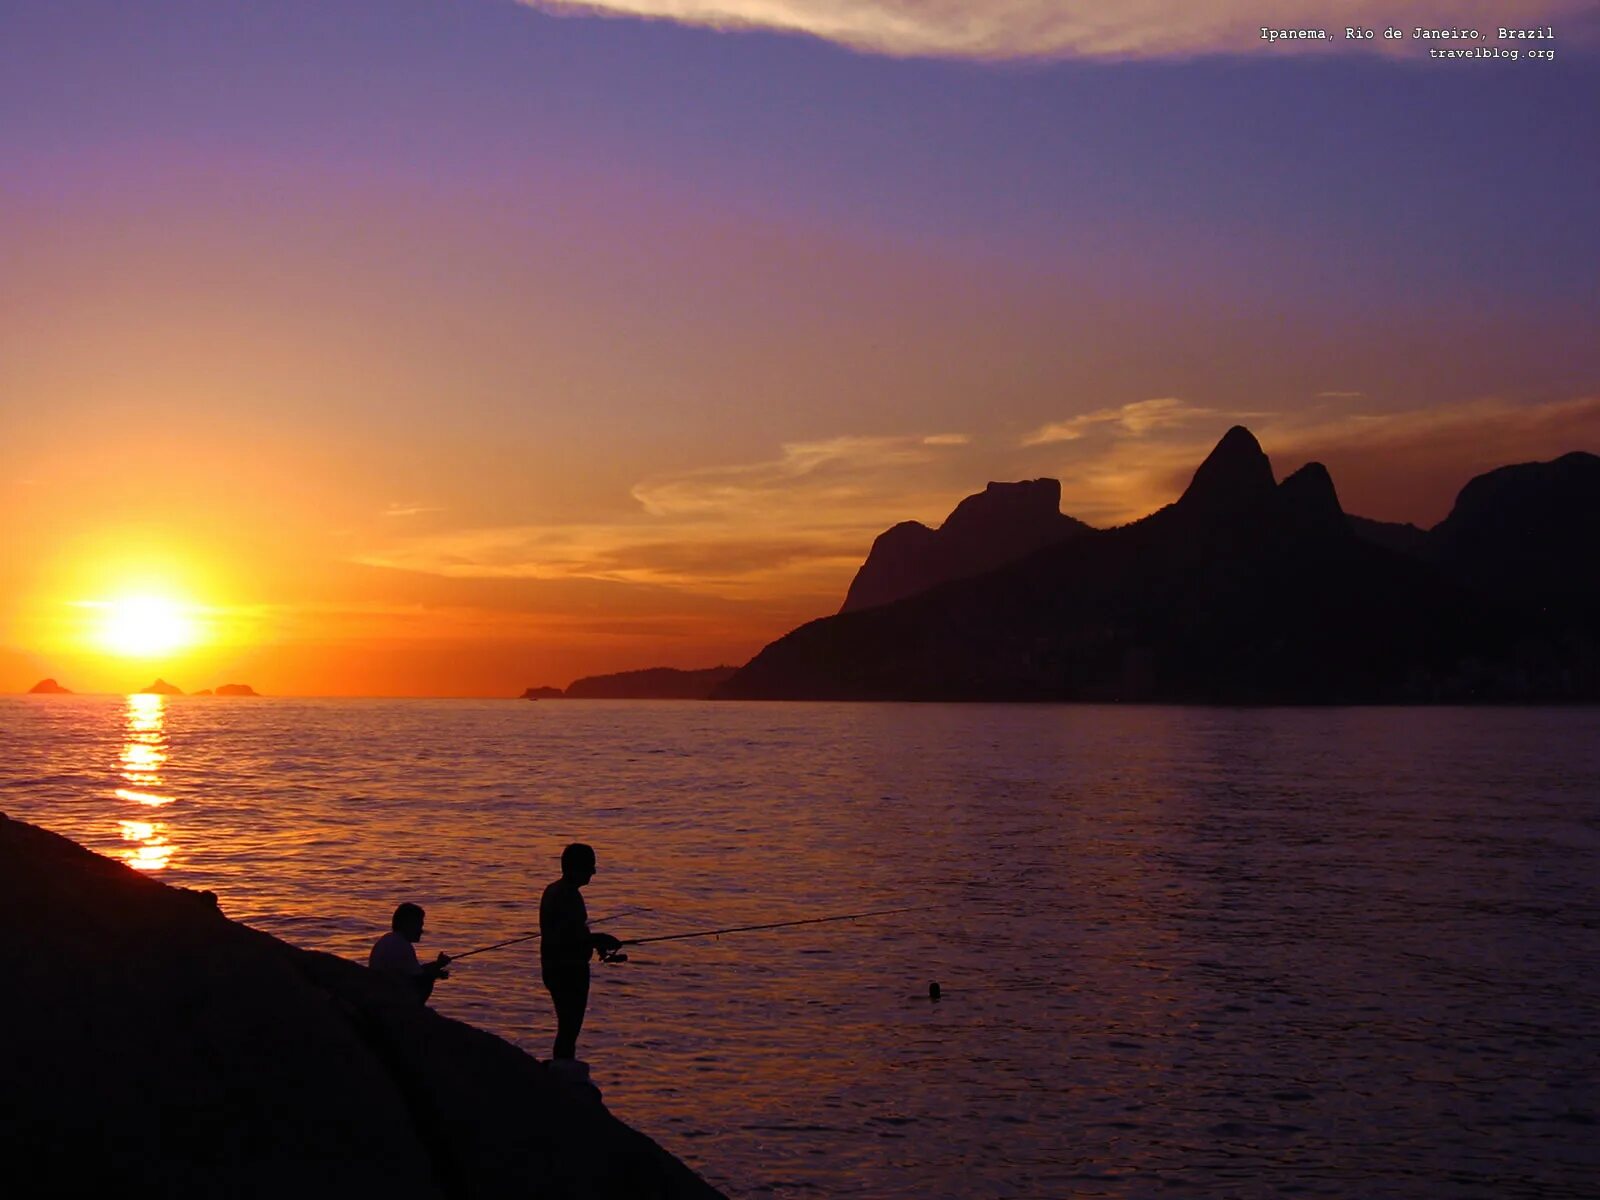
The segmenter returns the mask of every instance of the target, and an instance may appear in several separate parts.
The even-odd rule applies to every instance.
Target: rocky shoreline
[[[0,900],[9,919],[5,986],[0,989],[0,1140],[8,1160],[57,1195],[116,1187],[121,1194],[179,1196],[383,1195],[389,1197],[711,1198],[721,1195],[656,1144],[610,1115],[589,1090],[564,1083],[525,1053],[496,1037],[416,1005],[402,984],[332,955],[303,950],[227,919],[212,896],[165,885],[42,829],[0,816]]]

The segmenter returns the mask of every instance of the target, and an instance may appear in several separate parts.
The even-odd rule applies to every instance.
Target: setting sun
[[[168,598],[147,595],[121,598],[104,603],[104,616],[98,631],[98,641],[105,650],[126,657],[149,657],[162,655],[189,647],[197,640],[197,628],[183,606]]]

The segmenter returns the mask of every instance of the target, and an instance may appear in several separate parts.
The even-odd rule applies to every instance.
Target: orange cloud
[[[1192,405],[1174,396],[1127,403],[1116,408],[1098,410],[1046,425],[1024,436],[1020,445],[1028,447],[1078,440],[1094,427],[1112,427],[1133,437],[1142,437],[1154,430],[1187,424],[1216,415],[1213,409]]]
[[[836,599],[878,532],[909,515],[940,519],[963,468],[971,440],[962,433],[896,436],[846,436],[784,445],[777,458],[651,477],[632,488],[639,511],[613,523],[523,525],[447,530],[418,536],[391,538],[357,557],[364,564],[464,579],[585,579],[683,589],[730,598],[803,596],[824,607]]]

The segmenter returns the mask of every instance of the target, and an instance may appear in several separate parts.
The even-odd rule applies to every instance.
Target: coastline
[[[0,901],[11,918],[10,975],[0,1005],[5,1047],[0,1056],[0,1146],[58,1192],[111,1185],[137,1194],[190,1195],[372,1194],[424,1197],[501,1196],[715,1198],[719,1193],[655,1143],[613,1117],[591,1093],[560,1082],[533,1058],[495,1036],[416,1005],[398,984],[333,955],[300,949],[226,918],[211,895],[168,886],[49,831],[0,815]]]

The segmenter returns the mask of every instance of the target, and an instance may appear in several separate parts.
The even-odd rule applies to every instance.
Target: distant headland
[[[738,669],[729,665],[696,670],[685,670],[661,667],[584,677],[575,681],[565,689],[550,687],[529,687],[520,697],[527,700],[556,699],[682,699],[699,700],[709,698],[715,688],[734,676]]]
[[[47,678],[41,680],[28,690],[28,694],[42,695],[40,694],[69,695],[73,694],[71,690],[62,686],[53,678]]]

